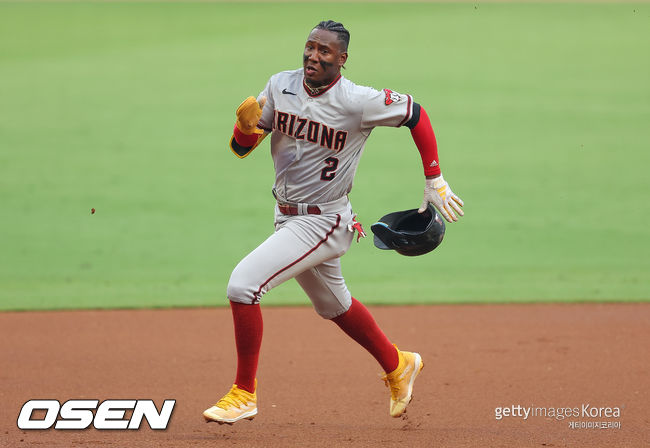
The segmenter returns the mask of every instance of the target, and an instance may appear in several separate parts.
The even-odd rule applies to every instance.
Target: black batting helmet
[[[418,209],[409,210],[391,213],[384,216],[370,228],[374,234],[374,243],[377,248],[387,250],[394,250],[405,256],[415,256],[425,254],[433,250],[441,243],[444,236],[445,228],[444,222],[433,206],[429,204],[428,208],[422,213],[418,213]]]

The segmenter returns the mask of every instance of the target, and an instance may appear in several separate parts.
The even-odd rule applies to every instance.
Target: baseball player
[[[453,193],[441,174],[435,137],[426,111],[409,96],[386,89],[380,91],[354,84],[340,74],[348,56],[349,33],[339,22],[323,21],[311,31],[304,48],[302,68],[273,75],[259,96],[247,98],[236,111],[237,119],[230,145],[234,154],[243,159],[268,135],[275,169],[275,232],[242,260],[232,273],[226,290],[233,316],[237,355],[237,369],[234,384],[227,394],[202,414],[207,421],[231,424],[243,419],[253,419],[257,412],[257,369],[263,329],[260,300],[268,290],[294,277],[308,296],[319,316],[332,321],[376,358],[385,373],[383,378],[390,391],[390,416],[397,417],[402,415],[411,399],[414,381],[424,365],[420,354],[400,350],[390,342],[363,304],[351,296],[341,272],[340,258],[349,248],[356,232],[364,237],[363,230],[355,218],[348,196],[367,139],[375,126],[408,127],[422,158],[425,177],[424,197],[420,209],[422,213],[431,202],[448,222],[455,221],[462,215],[463,202]]]

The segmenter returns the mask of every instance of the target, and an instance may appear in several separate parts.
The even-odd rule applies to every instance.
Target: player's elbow
[[[411,118],[403,125],[405,126],[412,130],[416,127],[420,120],[421,112],[423,110],[421,106],[417,103],[414,102],[413,105],[412,114]]]

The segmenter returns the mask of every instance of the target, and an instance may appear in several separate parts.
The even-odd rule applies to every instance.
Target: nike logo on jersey
[[[282,91],[282,94],[296,95],[296,93],[290,92],[286,90],[286,89],[285,87]]]
[[[287,113],[275,110],[273,128],[281,132],[298,140],[306,140],[337,152],[343,150],[345,146],[348,132],[334,129],[322,123],[297,116],[297,115]]]

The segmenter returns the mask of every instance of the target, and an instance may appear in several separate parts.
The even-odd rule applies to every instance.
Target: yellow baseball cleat
[[[251,393],[238,387],[234,383],[230,391],[212,407],[203,412],[206,422],[216,422],[220,424],[227,424],[231,425],[236,422],[243,419],[251,420],[257,415],[257,408],[256,404],[257,400],[256,393]],[[258,383],[255,382],[255,389]]]
[[[399,417],[405,413],[406,409],[412,398],[413,386],[415,379],[424,366],[421,356],[418,353],[404,352],[398,350],[399,362],[398,366],[394,371],[387,374],[382,377],[387,387],[389,387],[391,392],[390,409],[390,415],[393,417]]]

